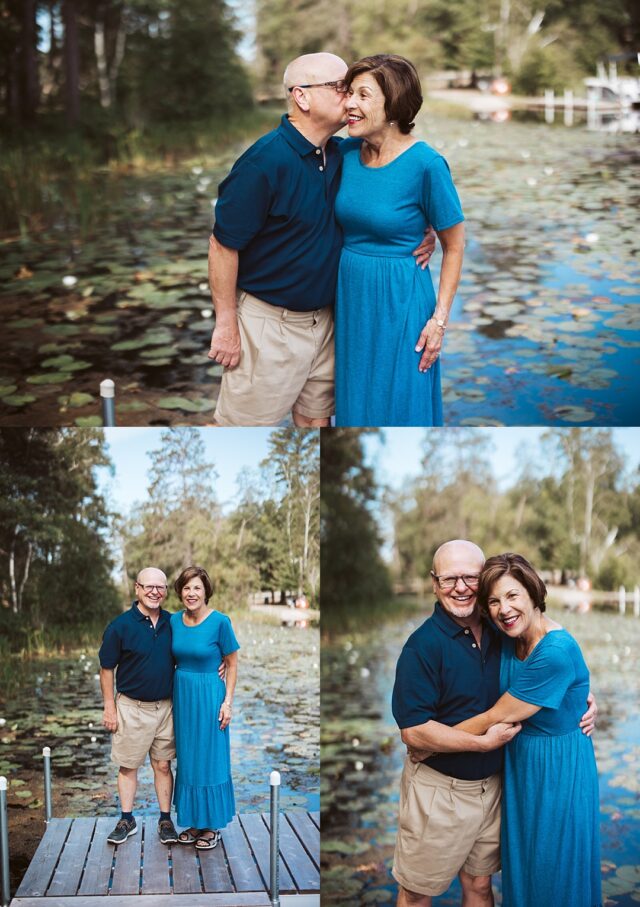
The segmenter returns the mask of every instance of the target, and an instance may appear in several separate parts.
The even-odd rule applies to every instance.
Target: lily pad
[[[73,378],[73,375],[68,372],[56,372],[52,373],[30,376],[26,379],[28,383],[38,385],[55,384],[64,383]]]
[[[215,409],[215,402],[205,399],[189,400],[184,397],[166,397],[159,400],[157,404],[159,408],[166,409],[177,409],[184,410],[188,412],[205,412]]]

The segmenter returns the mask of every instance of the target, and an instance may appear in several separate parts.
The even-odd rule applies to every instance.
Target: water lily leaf
[[[7,384],[0,384],[0,398],[10,396],[14,394],[17,389],[17,385]]]
[[[29,394],[19,394],[7,396],[2,398],[2,402],[9,405],[20,407],[36,401],[36,397]]]
[[[58,397],[58,402],[62,405],[77,408],[85,406],[94,402],[96,398],[92,395],[88,393],[78,392],[74,392],[70,395],[65,395]]]
[[[44,323],[42,319],[38,318],[22,318],[20,319],[15,319],[7,322],[6,326],[10,328],[20,329],[25,328],[33,327],[37,325],[41,325]]]
[[[92,416],[77,417],[74,421],[75,425],[82,427],[99,427],[103,425],[102,418],[96,415]]]
[[[63,383],[73,378],[73,375],[66,372],[57,372],[27,377],[27,382],[31,384],[41,385]]]
[[[189,400],[184,397],[166,397],[159,400],[157,404],[159,408],[166,409],[180,409],[189,412],[203,412],[211,410],[215,408],[215,402],[205,399],[193,400]]]
[[[566,421],[578,423],[590,421],[595,417],[595,413],[585,407],[575,406],[566,406],[557,408],[554,410],[554,414],[559,418]]]

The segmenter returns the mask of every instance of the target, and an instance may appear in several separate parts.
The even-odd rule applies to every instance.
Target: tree
[[[388,600],[391,595],[389,576],[380,556],[381,539],[372,508],[378,493],[373,471],[366,463],[363,442],[364,435],[374,433],[375,429],[358,429],[338,428],[321,434],[321,570],[323,606],[335,613],[346,613],[348,609]]]

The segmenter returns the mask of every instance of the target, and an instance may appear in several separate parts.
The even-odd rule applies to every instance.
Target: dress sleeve
[[[238,650],[240,646],[233,630],[231,622],[228,616],[224,615],[220,628],[219,642],[223,656],[226,656]]]
[[[119,664],[121,653],[121,639],[112,621],[107,627],[104,632],[99,652],[99,661],[102,668],[110,670],[114,669]]]
[[[436,717],[439,694],[438,666],[428,656],[409,645],[405,645],[398,661],[392,699],[392,709],[395,720],[401,730],[420,725]]]
[[[272,191],[266,174],[251,162],[240,160],[234,167],[219,187],[219,196],[216,206],[213,234],[221,244],[232,249],[243,250],[262,229],[266,221],[272,201]]]
[[[463,221],[464,217],[457,191],[453,182],[448,164],[442,156],[438,156],[429,165],[425,171],[424,178],[424,196],[425,212],[429,223],[437,231],[445,230]]]
[[[513,697],[533,705],[554,709],[559,707],[569,687],[575,678],[574,664],[565,647],[549,641],[546,645],[538,646],[527,660],[521,671],[519,671],[507,691]]]

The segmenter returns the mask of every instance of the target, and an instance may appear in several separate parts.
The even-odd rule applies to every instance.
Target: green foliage
[[[538,47],[528,52],[524,58],[520,67],[513,77],[512,87],[515,93],[524,95],[537,96],[543,93],[545,89],[560,90],[564,88],[563,78],[555,64],[552,55],[548,49]]]
[[[389,576],[379,554],[381,541],[372,508],[378,493],[372,469],[366,465],[362,440],[363,436],[376,430],[337,428],[321,435],[321,568],[324,610],[347,615],[352,605],[360,608],[388,601],[391,595]]]

